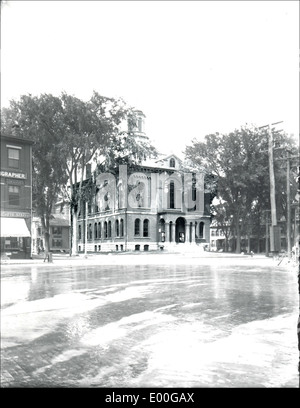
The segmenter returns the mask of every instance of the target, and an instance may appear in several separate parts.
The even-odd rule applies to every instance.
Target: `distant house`
[[[1,172],[0,176],[1,188],[1,257],[14,258],[31,258],[32,254],[31,241],[32,196],[32,141],[23,138],[17,134],[15,135],[1,135]]]
[[[52,252],[69,252],[70,248],[70,230],[69,211],[69,207],[70,206],[66,205],[61,208],[60,203],[56,203],[54,211],[50,220],[50,240],[49,238],[50,250]],[[32,242],[33,254],[37,254],[45,249],[45,237],[40,218],[35,216],[34,215],[32,226]]]

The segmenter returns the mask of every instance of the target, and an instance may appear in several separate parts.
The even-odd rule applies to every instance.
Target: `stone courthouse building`
[[[204,192],[204,174],[197,174],[184,170],[181,159],[173,154],[150,161],[146,161],[133,169],[121,164],[113,173],[101,173],[93,176],[96,188],[91,200],[81,206],[82,210],[79,214],[76,228],[78,252],[134,251],[171,250],[180,248],[184,250],[202,250],[209,245],[210,235],[210,196]],[[141,112],[142,120],[138,121],[139,127],[136,133],[136,137],[146,137],[143,131],[144,121],[144,116]]]

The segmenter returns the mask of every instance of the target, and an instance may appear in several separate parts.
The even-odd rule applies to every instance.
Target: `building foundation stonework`
[[[78,217],[77,224],[77,249],[79,253],[115,252],[122,251],[151,251],[164,250],[169,251],[180,250],[184,251],[195,250],[201,251],[208,247],[210,238],[210,198],[204,189],[204,176],[182,170],[180,159],[173,154],[150,165],[142,165],[138,168],[130,169],[123,165],[114,171],[114,175],[108,173],[93,175],[95,183],[95,194],[91,196],[90,200],[81,204],[82,210]]]

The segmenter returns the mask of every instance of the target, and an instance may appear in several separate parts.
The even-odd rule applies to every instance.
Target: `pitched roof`
[[[165,161],[172,157],[175,158],[181,163],[182,161],[177,155],[173,154],[169,154],[169,155],[157,160],[156,161],[156,162]]]
[[[62,217],[55,215],[53,219],[52,217],[50,220],[50,225],[53,226],[66,226],[66,227],[70,226],[69,220]]]

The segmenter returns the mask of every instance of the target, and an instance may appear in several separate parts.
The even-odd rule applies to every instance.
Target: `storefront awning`
[[[26,224],[25,219],[21,218],[9,218],[1,217],[1,224],[0,233],[1,237],[30,237],[31,235]]]

